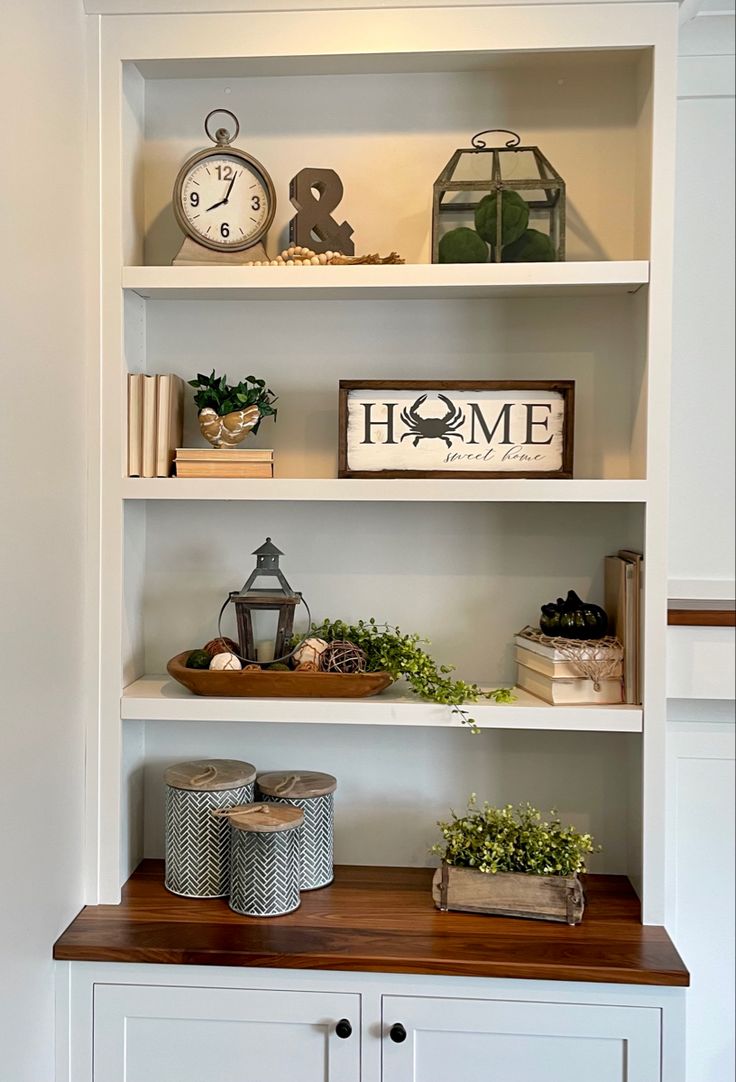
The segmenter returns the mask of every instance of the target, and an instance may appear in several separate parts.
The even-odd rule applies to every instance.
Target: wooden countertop
[[[63,960],[233,966],[381,972],[681,986],[689,985],[689,974],[663,927],[641,926],[639,903],[627,879],[621,876],[587,876],[585,881],[586,909],[582,924],[574,927],[553,923],[437,911],[431,899],[431,869],[337,866],[332,886],[302,894],[302,905],[295,913],[279,918],[246,918],[231,912],[225,900],[188,900],[171,895],[163,886],[163,861],[145,860],[126,884],[120,906],[87,906],[55,943],[54,958]]]

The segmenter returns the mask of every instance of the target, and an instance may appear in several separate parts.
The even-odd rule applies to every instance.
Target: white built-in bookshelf
[[[647,923],[663,919],[665,534],[671,251],[674,43],[667,5],[644,4],[623,20],[616,5],[577,5],[574,21],[555,8],[434,7],[421,13],[396,10],[150,16],[103,19],[93,50],[98,88],[99,234],[100,356],[91,381],[90,427],[100,451],[89,533],[99,537],[98,565],[90,572],[90,668],[88,901],[117,902],[121,884],[142,856],[161,856],[162,769],[176,760],[208,754],[247,759],[263,769],[281,766],[328,770],[339,777],[336,855],[343,862],[428,863],[434,820],[474,792],[496,803],[529,799],[592,831],[605,846],[593,870],[628,873],[642,894]],[[472,737],[446,709],[410,698],[401,687],[364,701],[196,699],[163,675],[168,658],[213,636],[220,603],[250,573],[252,551],[269,534],[285,552],[282,567],[318,617],[375,617],[427,635],[436,657],[485,687],[514,683],[513,634],[536,618],[540,604],[569,589],[602,602],[604,555],[626,546],[645,552],[643,706],[553,708],[521,691],[511,707],[482,703],[471,709],[483,732]],[[337,480],[337,383],[340,378],[574,379],[576,383],[576,465],[572,481]],[[335,167],[346,186],[341,212],[351,221],[360,251],[401,252],[406,265],[344,268],[171,268],[181,238],[170,207],[172,183],[184,158],[203,145],[202,118],[218,105],[241,117],[239,144],[262,161],[275,179],[279,206],[269,244],[274,252],[285,245],[289,179],[307,163]],[[568,183],[568,263],[547,265],[429,266],[431,184],[452,153],[478,129],[511,126],[542,147]],[[263,373],[280,396],[277,426],[263,423],[256,443],[277,451],[273,480],[138,479],[125,477],[127,373],[176,372],[185,378],[216,367],[232,376]],[[377,806],[401,808],[406,826],[400,842],[370,826]],[[195,412],[189,400],[184,443],[195,440]]]

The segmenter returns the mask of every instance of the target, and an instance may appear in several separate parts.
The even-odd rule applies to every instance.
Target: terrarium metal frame
[[[439,263],[440,224],[443,213],[474,212],[480,201],[446,204],[443,208],[442,199],[446,193],[455,191],[482,192],[484,196],[497,193],[500,211],[497,215],[497,243],[491,247],[491,262],[502,262],[503,191],[533,191],[542,188],[550,194],[546,200],[527,200],[530,210],[548,210],[550,219],[550,236],[555,252],[556,261],[565,261],[566,199],[566,185],[564,180],[537,146],[522,146],[520,135],[505,129],[489,129],[472,136],[471,147],[457,149],[439,175],[433,186],[432,239],[432,263]],[[501,155],[523,153],[532,153],[540,174],[537,178],[526,180],[502,180]],[[475,179],[462,181],[452,179],[462,156],[468,154],[492,154],[491,181]],[[482,137],[494,133],[501,133],[511,136],[502,147],[488,147]]]

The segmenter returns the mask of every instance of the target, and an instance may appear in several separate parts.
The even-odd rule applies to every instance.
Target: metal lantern
[[[282,661],[290,655],[296,606],[303,602],[309,614],[309,609],[300,592],[293,590],[279,567],[279,559],[283,554],[267,536],[265,543],[252,552],[257,558],[256,566],[239,592],[231,592],[221,611],[220,617],[229,602],[235,606],[240,654],[242,661],[255,663],[257,659],[253,619],[256,611],[278,611],[278,621],[272,657],[264,660]],[[269,580],[267,586],[255,586],[259,580]]]
[[[491,247],[491,261],[503,261],[502,230],[504,192],[515,192],[527,202],[529,213],[528,227],[549,236],[557,262],[565,259],[565,181],[537,146],[522,146],[519,134],[503,129],[491,129],[472,136],[471,148],[457,149],[437,179],[433,187],[432,262],[439,263],[439,248],[442,237],[452,229],[464,226],[475,229],[475,211],[481,200],[489,194],[497,194],[496,240]],[[482,137],[499,132],[510,137],[502,147],[489,147]]]

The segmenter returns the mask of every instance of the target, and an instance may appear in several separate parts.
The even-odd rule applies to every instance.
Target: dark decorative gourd
[[[574,591],[570,590],[565,601],[560,596],[555,603],[548,603],[541,607],[540,627],[545,635],[584,640],[597,639],[606,635],[608,630],[608,616],[601,607],[591,603],[582,601]]]

